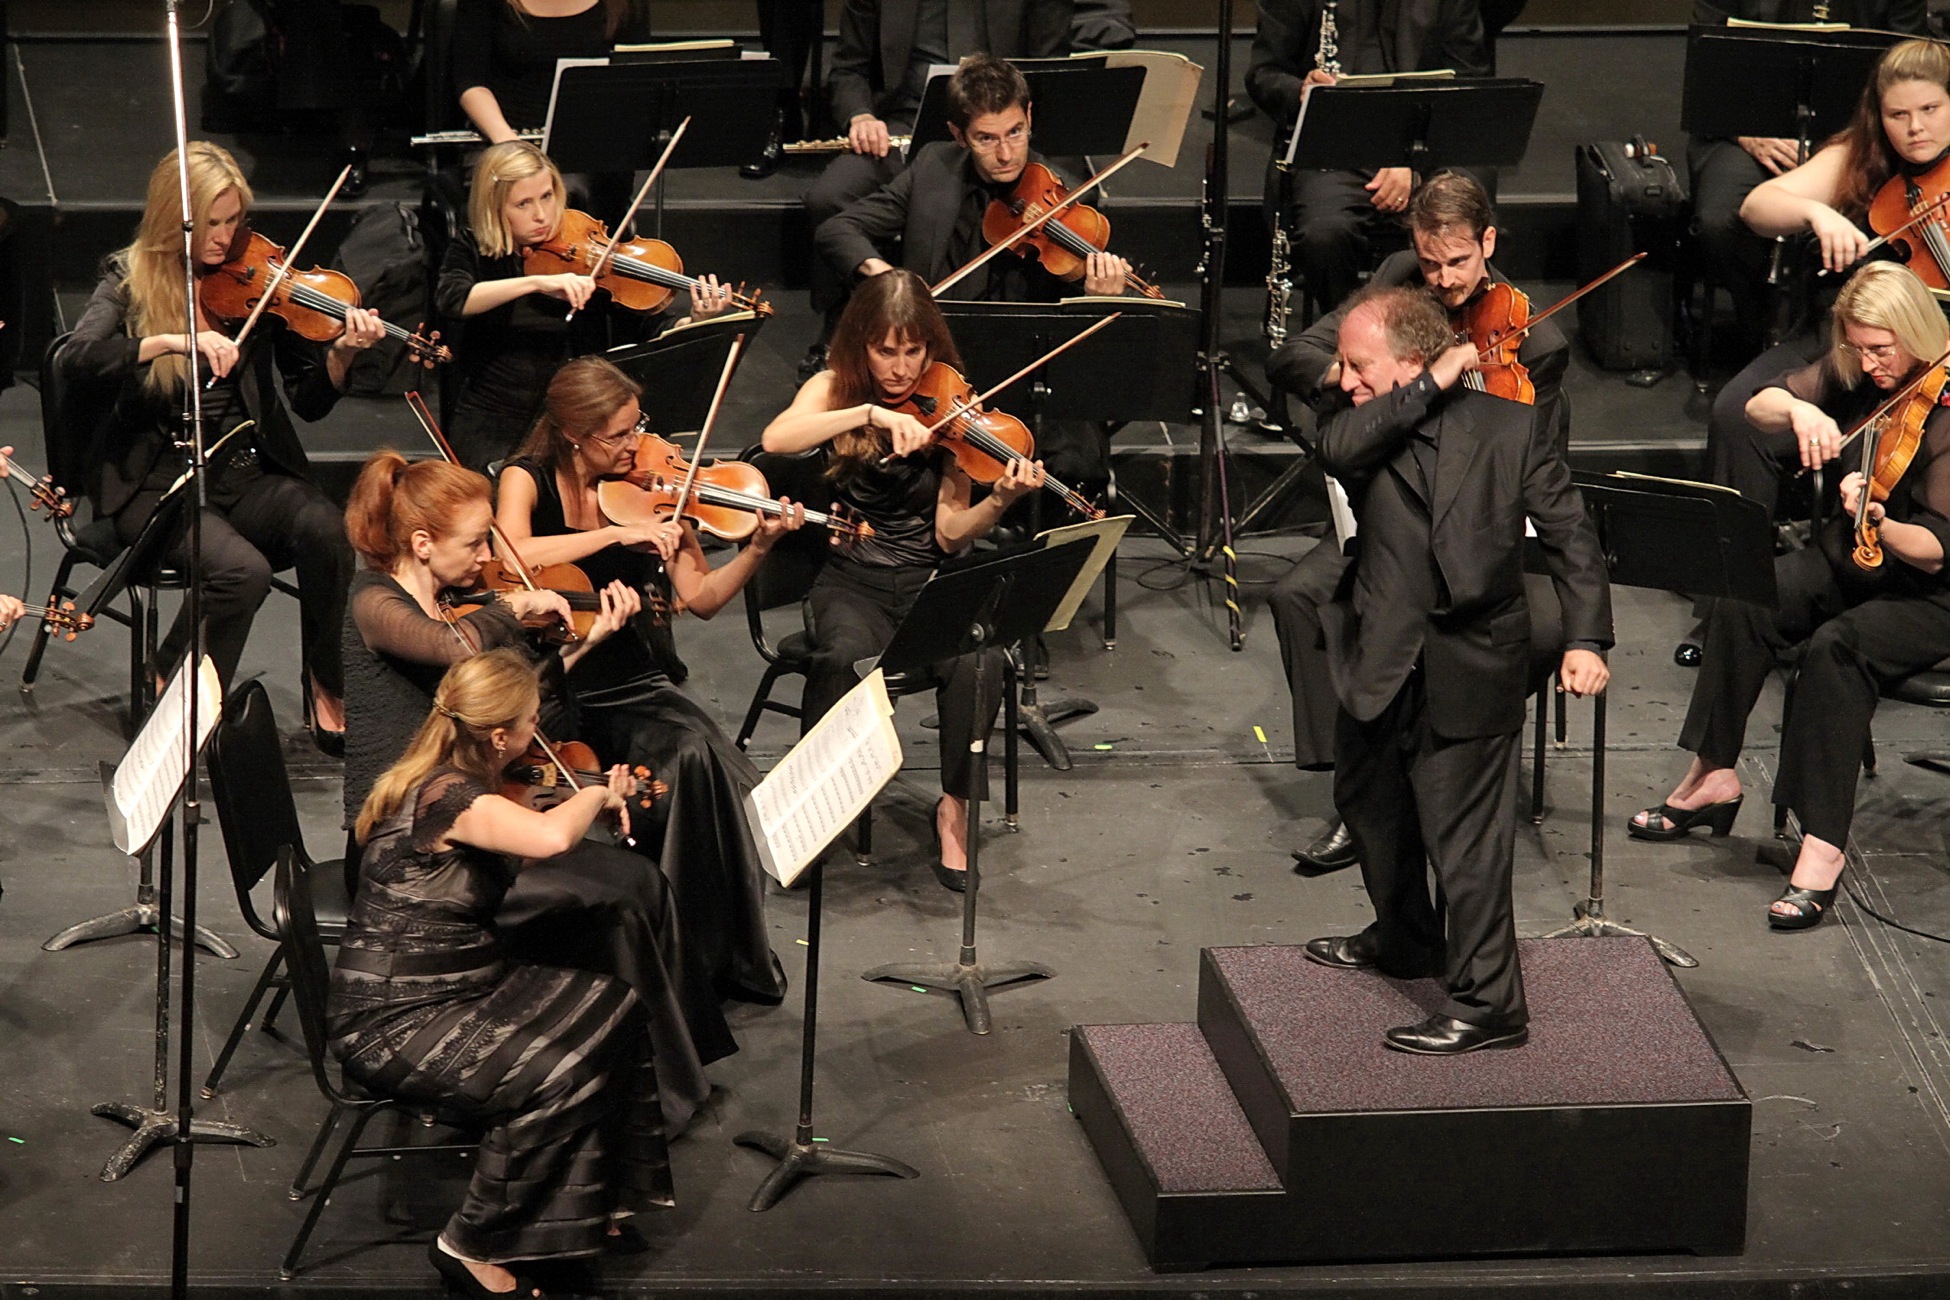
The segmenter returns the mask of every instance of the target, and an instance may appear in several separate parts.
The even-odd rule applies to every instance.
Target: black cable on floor
[[[1921,929],[1884,914],[1868,904],[1858,892],[1844,870],[1843,887],[1850,900],[1864,913],[1886,925],[1917,937],[1941,943],[1950,943],[1950,937]]]

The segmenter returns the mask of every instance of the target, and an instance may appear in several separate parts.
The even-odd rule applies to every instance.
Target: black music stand
[[[1901,37],[1893,33],[1851,30],[1828,33],[1694,25],[1689,31],[1680,127],[1694,138],[1727,139],[1748,136],[1796,139],[1801,161],[1810,158],[1816,142],[1847,125],[1882,54]],[[1784,262],[1787,240],[1777,239],[1766,283],[1776,294],[1789,284],[1790,271]],[[1785,318],[1794,315],[1792,296],[1776,301],[1771,310],[1770,343],[1785,333]]]
[[[1732,491],[1703,484],[1623,474],[1596,475],[1574,474],[1596,528],[1612,583],[1741,600],[1773,607],[1775,599],[1771,522],[1764,507]],[[1588,897],[1575,906],[1573,922],[1542,937],[1646,937],[1667,964],[1691,968],[1699,963],[1690,954],[1661,938],[1607,919],[1604,913],[1604,822],[1602,793],[1605,775],[1606,696],[1593,697],[1593,803]]]
[[[1142,67],[1107,68],[1102,59],[1013,59],[1028,83],[1035,111],[1034,146],[1047,157],[1123,154],[1146,75]],[[926,144],[951,140],[947,94],[948,74],[936,74],[924,86],[906,153],[909,159]]]
[[[668,331],[649,341],[612,348],[603,355],[643,387],[642,409],[653,431],[667,438],[679,431],[700,430],[736,336],[745,335],[748,345],[762,327],[763,316],[741,311],[704,319]]]
[[[1032,637],[1048,625],[1095,549],[1094,541],[1086,539],[1051,548],[1030,550],[937,575],[923,588],[877,664],[888,673],[911,672],[969,653],[978,654],[975,682],[977,720],[987,717],[985,649]],[[991,1032],[987,990],[1054,977],[1055,971],[1040,962],[982,964],[976,951],[976,923],[979,875],[981,789],[985,774],[986,741],[978,736],[971,747],[976,757],[967,794],[968,847],[959,960],[953,964],[894,963],[864,971],[863,980],[957,993],[967,1029],[978,1036]]]
[[[1196,312],[1178,304],[1128,297],[1071,299],[1055,304],[944,300],[939,304],[975,387],[984,391],[1106,316],[1121,312],[1120,318],[1100,331],[1098,344],[1059,355],[995,397],[990,405],[1025,419],[1041,446],[1047,421],[1058,419],[1117,425],[1141,420],[1188,424],[1192,419],[1200,321]],[[1019,727],[1053,770],[1069,771],[1073,764],[1061,738],[1052,729],[1056,723],[1098,711],[1094,703],[1081,697],[1039,702],[1033,663],[1027,663],[1022,678]],[[1114,558],[1105,570],[1104,648],[1116,648],[1116,569]],[[1189,546],[1162,518],[1138,501],[1127,503],[1183,554]],[[1105,355],[1144,358],[1144,366],[1133,369],[1105,365]],[[1041,495],[1035,500],[1036,531],[1041,531]],[[1113,477],[1109,496],[1118,501]]]

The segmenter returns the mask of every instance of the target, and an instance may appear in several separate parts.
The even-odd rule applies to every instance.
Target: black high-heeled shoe
[[[303,721],[319,750],[330,757],[343,759],[345,749],[345,734],[343,730],[329,730],[321,728],[316,722],[313,689],[308,675],[301,675],[301,697]]]
[[[937,803],[934,817],[931,821],[933,859],[931,865],[936,879],[945,889],[959,894],[966,892],[966,870],[949,869],[942,860],[943,842],[938,819],[939,802]]]
[[[466,1262],[442,1249],[437,1236],[428,1246],[428,1259],[442,1279],[448,1291],[473,1300],[498,1300],[505,1297],[521,1297],[525,1300],[546,1299],[544,1292],[515,1273],[515,1287],[507,1291],[496,1291],[489,1288],[467,1267]]]
[[[1627,830],[1632,837],[1655,842],[1668,842],[1686,838],[1693,828],[1705,825],[1713,837],[1724,837],[1730,834],[1745,794],[1730,800],[1709,804],[1696,809],[1678,809],[1664,803],[1647,809],[1627,821]]]
[[[1779,930],[1800,930],[1814,927],[1822,921],[1831,906],[1839,888],[1839,877],[1837,885],[1823,890],[1796,887],[1790,883],[1773,903],[1786,903],[1796,910],[1789,916],[1774,911],[1771,903],[1768,915],[1770,927]]]

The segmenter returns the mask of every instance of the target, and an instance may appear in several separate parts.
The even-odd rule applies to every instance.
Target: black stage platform
[[[899,713],[910,766],[884,798],[877,866],[829,861],[819,1094],[822,1137],[914,1164],[918,1181],[821,1179],[762,1216],[743,1208],[767,1166],[729,1141],[737,1131],[789,1128],[795,1107],[804,895],[774,895],[768,919],[794,988],[784,1008],[736,1012],[742,1052],[712,1069],[719,1095],[674,1150],[679,1209],[646,1225],[656,1248],[607,1274],[618,1294],[1117,1297],[1179,1295],[1907,1297],[1950,1293],[1950,1043],[1944,1033],[1950,950],[1873,921],[1852,898],[1813,933],[1772,934],[1763,913],[1781,880],[1765,809],[1779,691],[1764,696],[1743,767],[1752,796],[1732,839],[1648,847],[1623,836],[1623,818],[1664,795],[1684,763],[1672,744],[1691,683],[1669,654],[1691,617],[1680,598],[1620,590],[1606,796],[1610,914],[1682,944],[1702,962],[1678,982],[1753,1108],[1746,1246],[1740,1255],[1586,1255],[1154,1272],[1065,1097],[1072,1025],[1193,1020],[1199,949],[1294,943],[1365,924],[1366,899],[1352,874],[1296,879],[1287,854],[1317,833],[1329,809],[1327,778],[1293,772],[1288,707],[1263,591],[1313,540],[1291,531],[1241,540],[1246,647],[1229,655],[1216,591],[1146,537],[1125,543],[1118,650],[1101,651],[1098,602],[1052,644],[1051,695],[1087,695],[1102,711],[1066,725],[1076,768],[1025,767],[1022,834],[987,840],[983,952],[1050,963],[1057,979],[997,995],[995,1034],[969,1037],[951,1000],[865,984],[856,973],[891,960],[939,960],[955,952],[958,911],[924,863],[937,752],[917,703]],[[101,1100],[147,1099],[153,946],[125,938],[50,955],[38,945],[62,926],[128,903],[134,871],[110,846],[95,765],[120,758],[126,639],[107,628],[51,649],[36,693],[0,716],[0,1297],[155,1294],[167,1276],[170,1167],[155,1156],[119,1184],[96,1179],[123,1130],[87,1114]],[[347,1183],[327,1211],[298,1281],[279,1287],[275,1267],[304,1210],[283,1192],[325,1109],[290,1043],[252,1034],[207,1113],[261,1127],[279,1141],[271,1150],[200,1149],[195,1164],[194,1289],[199,1296],[430,1294],[423,1242],[456,1194],[451,1179],[390,1165]],[[140,179],[167,144],[159,46],[148,42],[20,41],[11,48],[14,137],[0,156],[0,192],[32,207],[57,307],[71,320],[99,257],[130,234]],[[1504,189],[1510,256],[1541,299],[1561,291],[1568,253],[1555,217],[1532,234],[1526,213],[1568,212],[1571,142],[1637,130],[1671,133],[1679,40],[1670,34],[1506,37],[1503,64],[1551,84],[1533,158]],[[1950,933],[1944,778],[1900,764],[1899,754],[1942,744],[1943,715],[1890,703],[1876,720],[1883,774],[1865,784],[1850,853],[1861,900],[1925,929]],[[1578,359],[1570,381],[1582,464],[1683,465],[1700,444],[1703,412],[1683,377],[1638,390]],[[799,172],[757,186],[701,174],[674,186],[670,227],[692,267],[752,275],[781,264]],[[1549,755],[1549,816],[1518,837],[1515,907],[1523,934],[1554,930],[1584,893],[1589,767],[1585,710],[1573,709],[1570,746]],[[339,773],[298,732],[295,618],[274,594],[243,661],[270,686],[314,854],[338,846]],[[223,1038],[265,955],[236,918],[214,829],[205,838],[202,918],[244,950],[239,962],[201,961],[195,1037],[203,1062]],[[721,446],[746,444],[785,402],[813,321],[789,286],[730,398]],[[740,716],[760,673],[738,610],[678,630],[697,698],[726,724]],[[266,220],[295,223],[331,168],[316,145],[248,141]],[[380,442],[418,443],[400,403],[350,401],[305,435],[323,460],[347,466]],[[54,546],[32,520],[32,576],[17,528],[0,520],[0,591],[45,590]],[[1234,273],[1248,283],[1259,168],[1243,126],[1230,206],[1242,229]],[[1190,227],[1197,176],[1184,168],[1118,197]],[[40,464],[37,396],[24,385],[0,395],[0,440]],[[1181,458],[1195,430],[1155,427],[1120,434],[1133,459]],[[1291,455],[1284,443],[1240,429],[1232,441],[1264,477]],[[1232,293],[1224,336],[1250,358],[1259,300]],[[383,176],[373,202],[410,197],[416,182],[403,161]],[[790,734],[773,719],[754,744],[761,765],[777,760]],[[17,676],[26,646],[21,636],[0,652],[0,677]],[[1320,518],[1318,497],[1302,490],[1287,523]],[[32,92],[45,154],[31,146],[22,85]],[[1304,1195],[1342,1200],[1351,1168]],[[1167,276],[1184,293],[1189,246]]]

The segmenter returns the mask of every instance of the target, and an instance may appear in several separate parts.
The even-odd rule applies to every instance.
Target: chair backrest
[[[240,908],[253,929],[266,933],[250,902],[251,891],[277,863],[281,850],[291,849],[299,859],[307,861],[300,824],[283,758],[280,736],[263,682],[253,679],[231,691],[208,753],[212,789]]]
[[[53,338],[43,353],[39,369],[40,383],[39,389],[45,459],[49,476],[72,497],[80,497],[86,489],[89,451],[97,421],[104,412],[100,392],[76,392],[64,379],[54,363],[56,355],[72,339],[72,332]]]
[[[287,850],[278,854],[273,903],[274,934],[282,949],[288,975],[290,998],[297,1008],[306,1049],[319,1088],[330,1100],[340,1100],[343,1094],[334,1085],[326,1066],[329,1058],[326,1010],[331,975],[316,920],[310,874],[312,866],[301,857]]]
[[[809,527],[782,536],[744,587],[748,611],[757,638],[759,613],[802,601],[823,568],[831,548],[826,529]],[[811,453],[788,455],[766,452],[756,444],[742,451],[739,458],[757,467],[764,476],[773,498],[784,496],[820,511],[831,504],[831,489],[823,474],[824,457]]]

